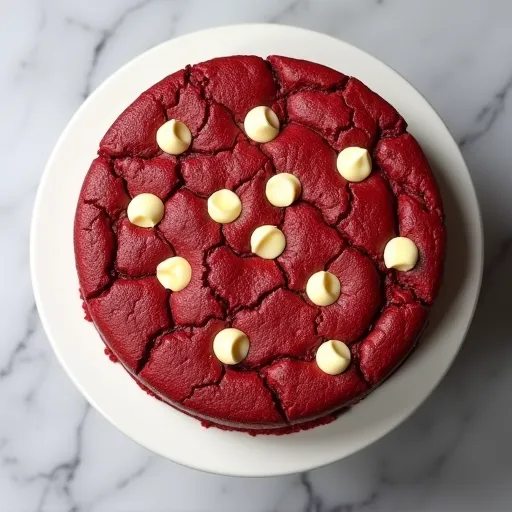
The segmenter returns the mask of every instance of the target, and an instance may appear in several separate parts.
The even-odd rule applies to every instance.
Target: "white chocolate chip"
[[[366,149],[358,147],[348,147],[340,152],[337,159],[337,168],[342,177],[351,182],[360,182],[367,178],[370,174],[372,169],[372,163],[370,155]]]
[[[213,350],[217,358],[223,363],[229,365],[237,364],[245,359],[249,351],[250,344],[249,339],[245,333],[235,328],[226,328],[222,330],[215,336],[213,344]]]
[[[289,173],[279,173],[269,179],[266,185],[266,196],[271,204],[277,207],[286,207],[291,205],[299,196],[301,192],[301,184],[297,177]]]
[[[164,288],[169,289],[174,292],[178,292],[184,289],[189,283],[191,279],[192,271],[190,264],[187,260],[178,256],[174,256],[163,261],[157,266],[156,273],[157,278]]]
[[[278,135],[280,125],[278,117],[271,108],[264,106],[257,106],[248,112],[244,121],[244,128],[248,137],[253,140],[260,143],[265,143],[271,141]]]
[[[175,119],[171,119],[162,125],[157,131],[156,138],[157,143],[161,150],[172,155],[178,155],[186,151],[190,146],[192,139],[191,133],[188,127],[182,122]]]
[[[306,287],[306,292],[310,300],[315,304],[319,306],[327,306],[332,304],[338,300],[341,292],[341,286],[338,278],[332,273],[324,271],[319,271],[312,275],[308,280]]]
[[[235,193],[227,189],[222,189],[215,192],[209,197],[207,205],[210,217],[215,221],[223,224],[230,223],[237,219],[241,212],[242,206],[240,199]]]
[[[275,226],[269,225],[264,225],[255,229],[252,234],[250,239],[252,252],[264,259],[275,259],[283,252],[286,246],[286,241],[284,233],[280,229]]]
[[[419,255],[417,247],[413,241],[405,237],[395,237],[386,244],[383,255],[384,261],[387,268],[393,268],[399,271],[403,271],[403,272],[411,270],[416,265]]]
[[[331,375],[337,375],[343,373],[349,365],[351,360],[351,353],[349,347],[344,343],[338,340],[330,340],[323,343],[318,349],[316,355],[316,362],[319,368],[325,373]]]
[[[143,193],[134,197],[130,202],[127,209],[127,216],[131,223],[140,227],[151,228],[157,225],[163,217],[164,213],[164,205],[160,198],[155,195],[148,193]]]

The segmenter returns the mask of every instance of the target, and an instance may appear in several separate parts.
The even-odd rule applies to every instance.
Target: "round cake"
[[[174,407],[211,425],[251,432],[283,433],[325,422],[366,396],[389,376],[412,351],[426,323],[442,279],[445,244],[442,201],[428,161],[397,110],[358,80],[319,64],[280,56],[234,56],[210,60],[173,73],[140,95],[114,122],[101,141],[98,153],[85,178],[77,206],[74,230],[76,263],[84,307],[114,359],[119,360],[141,386]]]

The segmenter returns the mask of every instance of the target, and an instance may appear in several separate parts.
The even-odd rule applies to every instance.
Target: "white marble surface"
[[[0,8],[0,150],[3,164],[0,197],[0,511],[83,512],[237,511],[316,512],[371,511],[512,511],[512,385],[509,287],[512,283],[512,174],[509,152],[512,129],[512,4],[507,0],[251,0],[188,1],[184,0],[1,0]],[[42,170],[57,137],[84,98],[110,74],[134,56],[167,38],[209,26],[247,21],[266,21],[299,25],[338,36],[376,55],[402,73],[428,98],[447,123],[460,144],[474,180],[481,203],[486,233],[486,265],[484,286],[476,317],[461,353],[441,385],[420,409],[396,431],[362,452],[336,464],[301,475],[268,479],[237,479],[205,474],[176,465],[153,455],[126,438],[89,407],[57,363],[41,327],[34,304],[28,270],[28,232],[32,204]]]

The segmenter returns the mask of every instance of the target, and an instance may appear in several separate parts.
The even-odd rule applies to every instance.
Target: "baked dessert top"
[[[276,429],[328,416],[365,396],[394,371],[412,350],[423,328],[441,283],[445,246],[442,201],[428,162],[398,111],[356,79],[315,63],[284,57],[237,56],[214,59],[171,74],[139,96],[116,120],[101,141],[98,154],[84,180],[76,212],[74,238],[77,269],[85,308],[108,347],[136,380],[176,408],[215,424],[244,429]]]

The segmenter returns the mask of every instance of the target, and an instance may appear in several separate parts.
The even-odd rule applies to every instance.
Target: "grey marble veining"
[[[81,512],[239,511],[312,512],[377,511],[512,511],[512,392],[512,345],[509,290],[512,282],[512,175],[509,152],[512,129],[512,4],[506,0],[264,0],[254,1],[120,0],[79,2],[62,0],[4,0],[0,7],[0,147],[3,167],[0,188],[0,447],[0,511]],[[459,357],[439,387],[408,421],[376,444],[345,460],[305,474],[269,479],[236,479],[200,473],[156,457],[123,436],[87,405],[56,361],[39,322],[32,295],[28,267],[28,233],[32,203],[45,162],[62,129],[83,100],[112,72],[136,55],[162,41],[198,29],[227,23],[259,21],[299,25],[340,37],[381,58],[410,80],[434,105],[458,141],[469,166],[481,204],[486,236],[485,282],[475,319]]]

